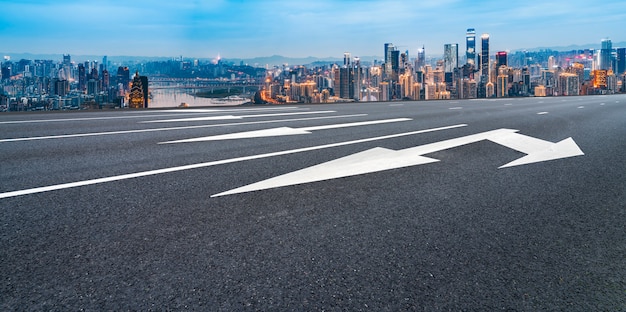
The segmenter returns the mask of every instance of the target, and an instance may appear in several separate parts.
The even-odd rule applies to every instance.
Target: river
[[[178,89],[156,88],[150,90],[151,96],[152,96],[149,102],[149,108],[160,108],[179,107],[182,103],[186,103],[188,107],[217,106],[233,106],[242,104],[250,101],[249,98],[241,97],[236,97],[232,99],[226,99],[208,98],[196,97],[194,94],[200,90],[198,89]]]

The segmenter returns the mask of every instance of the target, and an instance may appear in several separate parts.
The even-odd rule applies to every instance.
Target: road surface
[[[162,110],[0,114],[0,307],[4,310],[351,310],[396,311],[501,310],[626,311],[626,95],[451,101],[367,103]]]

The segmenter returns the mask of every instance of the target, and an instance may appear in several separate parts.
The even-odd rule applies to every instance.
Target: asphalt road
[[[626,95],[602,96],[423,102],[404,102],[132,111],[90,111],[47,113],[0,113],[0,310],[188,310],[397,311],[626,311]],[[563,158],[505,167],[533,150],[570,138],[581,152]],[[222,140],[216,136],[277,128],[260,133],[273,136]],[[513,132],[505,138],[489,134],[493,130]],[[211,136],[213,141],[172,142]]]

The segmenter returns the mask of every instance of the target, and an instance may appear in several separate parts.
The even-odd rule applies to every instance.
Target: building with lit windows
[[[476,62],[476,34],[475,29],[471,28],[469,28],[468,30],[467,28],[466,39],[466,63],[475,66]]]
[[[608,70],[612,69],[612,51],[613,53],[612,43],[610,39],[603,39],[601,43],[601,49],[600,49],[598,69],[603,70]]]
[[[559,77],[559,81],[558,85],[559,87],[559,95],[568,96],[580,95],[580,88],[579,77],[577,74],[569,73],[562,73]]]
[[[508,57],[507,52],[503,51],[500,51],[496,53],[496,68],[498,68],[498,69],[502,66],[508,66]]]
[[[483,34],[481,37],[481,60],[480,64],[481,70],[481,74],[484,78],[484,81],[489,81],[489,77],[490,63],[489,58],[490,60],[489,53],[489,41],[490,37],[489,34]]]
[[[149,95],[148,84],[148,78],[145,76],[140,76],[137,70],[133,79],[131,88],[129,96],[129,108],[147,108],[148,106]]]

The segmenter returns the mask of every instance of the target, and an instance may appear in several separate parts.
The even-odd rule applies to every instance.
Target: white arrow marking
[[[367,114],[357,114],[353,115],[341,115],[314,117],[302,118],[282,119],[259,121],[255,121],[231,123],[215,124],[173,127],[129,130],[125,130],[105,132],[80,133],[74,134],[67,134],[46,136],[0,139],[0,143],[9,142],[28,141],[52,139],[73,138],[82,137],[110,135],[127,134],[151,132],[181,130],[219,127],[246,125],[263,124],[314,120],[331,119],[362,117],[367,116]]]
[[[266,114],[250,115],[236,116],[232,115],[216,116],[201,117],[189,118],[176,119],[160,120],[144,121],[140,123],[156,123],[179,122],[207,121],[216,120],[229,120],[234,119],[253,118],[266,117],[289,116],[296,115],[315,114],[319,114],[334,113],[337,111],[313,111],[311,112],[304,112],[286,113]]]
[[[234,158],[181,166],[146,171],[121,175],[67,183],[38,187],[27,189],[0,193],[0,199],[26,195],[71,188],[110,182],[161,174],[181,171],[208,167],[245,161],[298,153],[344,146],[408,136],[463,127],[468,126],[465,124],[454,125],[415,131],[363,139],[334,143],[329,144],[282,151]]]
[[[436,162],[438,160],[422,156],[423,155],[485,140],[494,142],[527,154],[523,157],[500,167],[503,168],[545,161],[581,155],[585,155],[571,138],[555,143],[519,134],[514,129],[500,129],[405,149],[397,151],[381,148],[375,148],[286,174],[221,193],[211,196],[214,197],[314,182],[364,174]]]
[[[408,118],[398,118],[396,119],[391,119],[371,121],[337,124],[318,126],[298,128],[283,127],[259,130],[211,136],[180,140],[163,142],[158,144],[184,143],[206,141],[254,138],[268,137],[292,135],[310,134],[310,131],[331,129],[378,124],[413,120]]]

